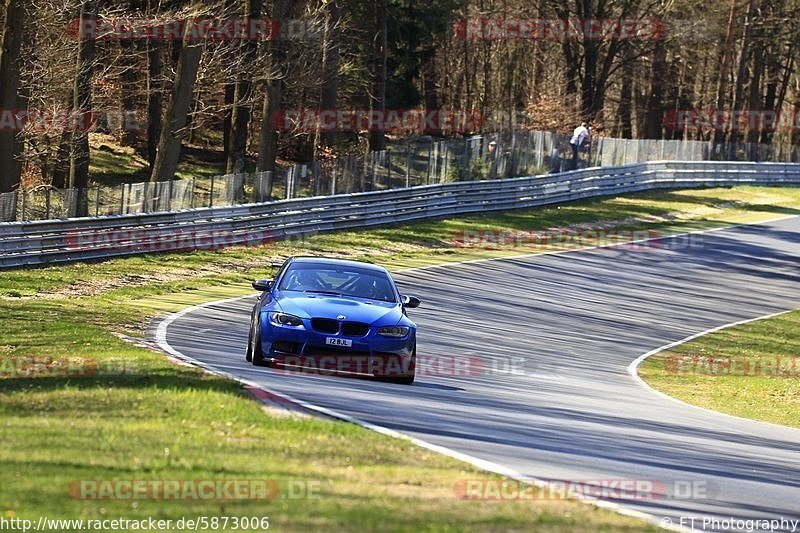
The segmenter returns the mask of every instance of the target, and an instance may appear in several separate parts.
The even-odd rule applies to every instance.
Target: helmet
[[[319,289],[321,286],[319,279],[315,271],[308,269],[298,269],[290,272],[288,281],[286,285],[287,289],[292,290],[302,290]]]

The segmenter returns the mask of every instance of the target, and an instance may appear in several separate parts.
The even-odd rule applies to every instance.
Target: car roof
[[[357,261],[325,257],[307,256],[291,257],[289,261],[293,263],[313,264],[315,263],[319,264],[336,265],[355,267],[387,273],[386,268],[374,264]]]

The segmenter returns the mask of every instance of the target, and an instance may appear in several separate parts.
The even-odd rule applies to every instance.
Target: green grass
[[[99,142],[91,151],[90,166],[90,174],[92,181],[92,185],[118,186],[122,183],[149,181],[149,175],[147,161],[136,154],[133,148],[126,148],[119,146],[112,142]]]
[[[123,146],[111,135],[91,134],[90,168],[91,186],[102,185],[100,186],[116,187],[123,183],[133,183],[149,181],[150,176],[148,162],[132,148]],[[176,172],[177,179],[208,178],[225,174],[225,163],[217,160],[221,158],[212,151],[203,152],[197,149],[185,149]]]
[[[544,209],[509,212],[425,222],[367,231],[319,235],[299,241],[189,253],[139,256],[102,262],[5,271],[0,274],[0,312],[4,318],[0,343],[0,372],[27,357],[80,358],[95,362],[102,372],[94,376],[50,377],[8,376],[0,380],[0,463],[0,516],[82,518],[265,515],[280,529],[329,528],[411,530],[527,530],[642,531],[644,523],[572,501],[520,502],[462,501],[454,497],[453,486],[460,479],[488,476],[458,462],[341,422],[274,416],[246,397],[238,385],[168,361],[163,356],[120,340],[120,334],[141,337],[153,316],[199,302],[252,292],[246,281],[275,273],[269,262],[294,254],[328,254],[382,263],[392,269],[484,257],[501,257],[541,250],[486,246],[458,247],[454,240],[466,230],[522,231],[577,227],[582,224],[612,228],[642,228],[671,232],[759,220],[800,212],[800,189],[744,188],[662,192],[595,200]],[[147,479],[192,480],[209,479],[270,479],[284,485],[293,480],[319,482],[320,498],[264,502],[86,501],[67,497],[69,481]]]
[[[641,365],[639,375],[657,389],[686,402],[734,415],[800,428],[800,310],[783,315],[738,326],[707,335],[650,358]]]

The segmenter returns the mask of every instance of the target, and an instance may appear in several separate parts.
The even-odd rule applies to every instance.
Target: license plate
[[[335,337],[326,337],[326,345],[336,346],[343,347],[352,347],[352,340],[348,339],[341,338]]]

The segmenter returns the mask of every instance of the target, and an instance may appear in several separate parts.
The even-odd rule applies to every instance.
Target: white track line
[[[648,358],[659,353],[704,336],[710,334],[737,326],[768,319],[783,315],[794,311],[794,309],[789,309],[753,318],[737,321],[712,328],[689,336],[685,338],[665,345],[650,351],[642,355],[632,362],[628,367],[628,373],[639,385],[664,398],[679,404],[719,416],[724,416],[751,423],[758,423],[771,425],[785,429],[794,429],[788,426],[738,416],[691,404],[667,394],[654,388],[641,378],[638,373],[639,366]]]
[[[355,424],[384,435],[405,440],[425,449],[465,462],[483,470],[501,475],[520,482],[532,484],[545,489],[549,484],[544,480],[524,475],[513,469],[413,437],[379,425],[373,424],[331,409],[315,405],[269,389],[257,383],[214,368],[175,349],[167,341],[167,330],[174,321],[192,312],[215,305],[235,302],[251,296],[242,296],[199,304],[169,315],[158,323],[156,331],[156,342],[162,350],[180,362],[199,367],[212,374],[227,378],[260,390],[272,396],[311,412]],[[508,257],[488,258],[401,269],[393,272],[401,273],[484,262],[580,252],[602,248],[617,247],[629,244],[680,237],[686,235],[707,233],[739,227],[760,225],[798,217],[798,215],[790,215],[753,223],[748,223],[665,236],[576,249],[518,255]],[[651,388],[636,373],[639,364],[649,356],[706,334],[729,327],[775,316],[789,312],[789,310],[778,313],[725,325],[699,333],[649,352],[641,356],[629,366],[629,372],[641,385],[662,396],[685,405],[690,405]],[[616,503],[581,495],[574,498],[599,507],[611,510],[620,514],[642,519],[668,530],[685,532],[692,530],[673,524],[666,525],[658,516],[625,508]],[[696,406],[692,406],[717,415],[732,416]],[[742,419],[752,423],[752,419]]]
[[[170,345],[166,339],[169,326],[176,320],[186,315],[207,307],[239,301],[248,296],[220,300],[196,305],[169,315],[158,323],[156,330],[156,342],[162,350],[181,363],[199,367],[209,373],[236,381],[246,386],[258,389],[273,397],[307,411],[355,424],[364,428],[386,436],[402,439],[420,447],[472,465],[479,469],[494,473],[520,482],[534,485],[540,488],[546,488],[550,486],[547,481],[529,476],[499,464],[470,455],[414,437],[399,432],[392,429],[371,423],[335,410],[313,404],[270,389],[252,381],[215,368],[181,352]],[[646,513],[625,508],[616,503],[579,494],[573,498],[592,505],[646,521],[664,527],[660,517]],[[664,528],[676,531],[690,531],[685,528],[674,526]]]

